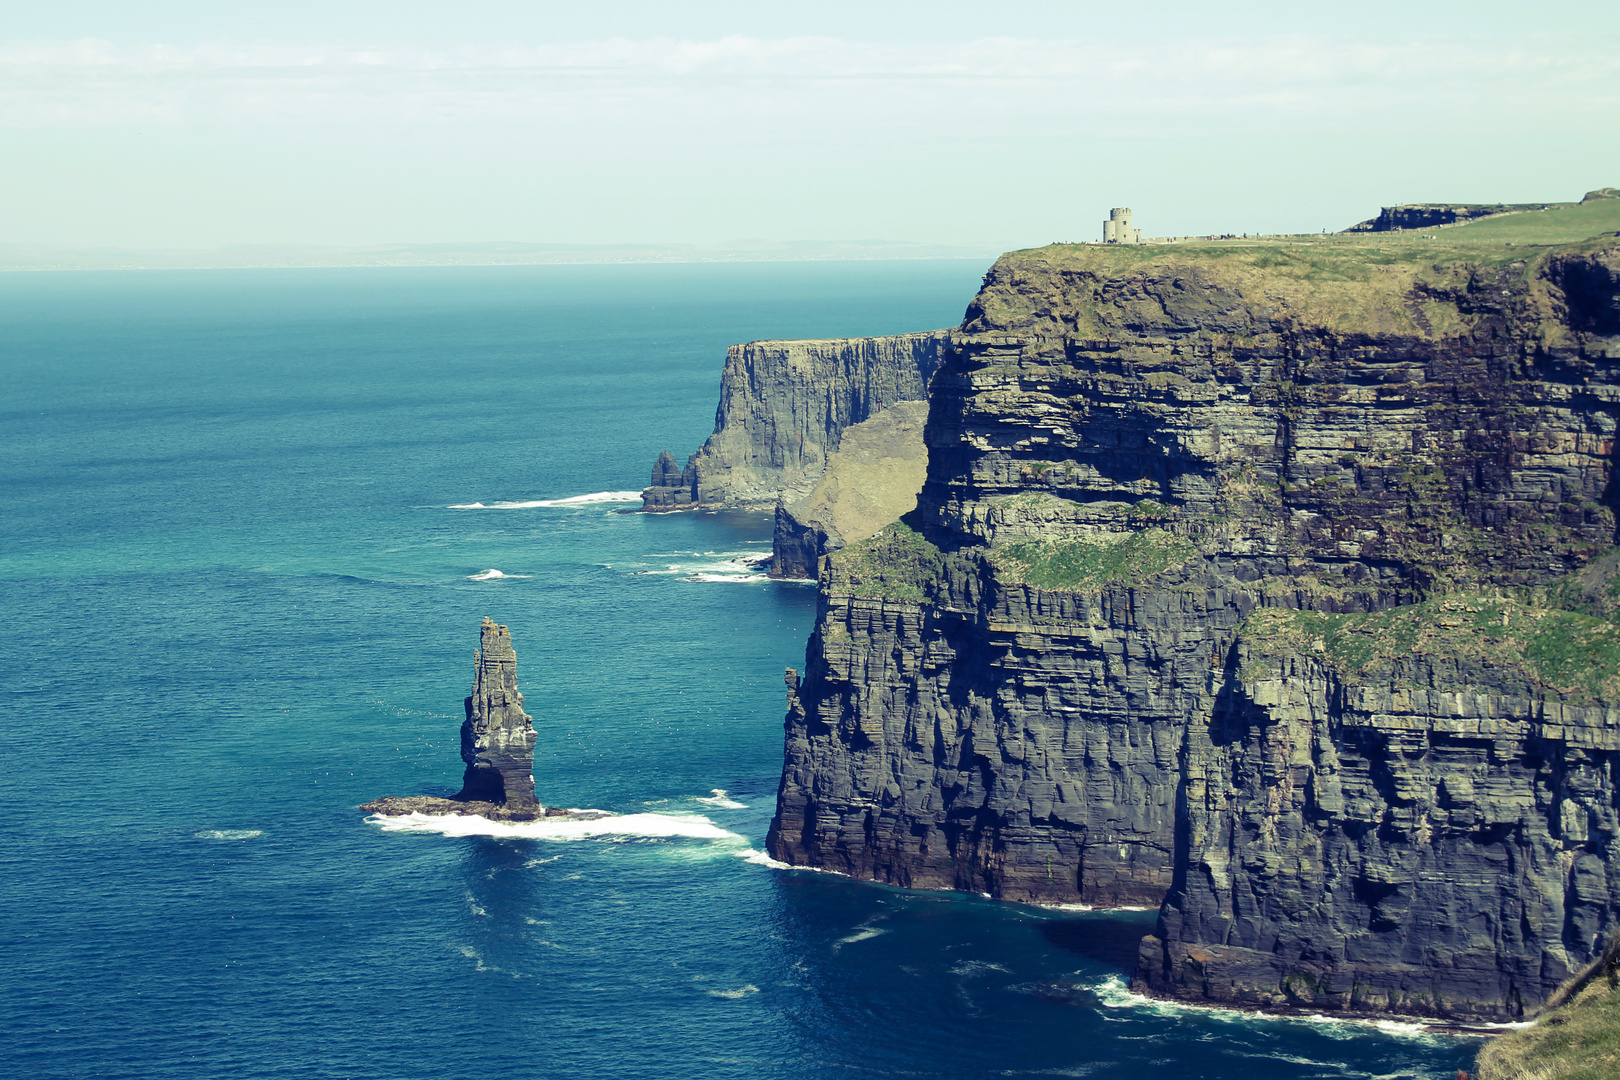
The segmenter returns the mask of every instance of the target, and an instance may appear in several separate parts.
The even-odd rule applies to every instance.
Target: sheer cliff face
[[[461,755],[466,765],[463,788],[456,799],[492,802],[512,809],[537,806],[532,770],[533,754],[536,738],[531,717],[523,711],[523,697],[517,687],[515,654],[507,627],[484,618],[481,628],[481,638],[472,693],[465,701],[466,718],[461,730]]]
[[[728,349],[714,433],[680,471],[667,453],[659,459],[643,497],[645,510],[677,510],[700,506],[769,509],[781,498],[791,502],[808,495],[847,427],[863,422],[895,403],[923,399],[949,339],[947,330],[887,337],[790,341],[761,341]]]
[[[1531,1009],[1591,955],[1620,912],[1615,763],[1620,727],[1616,627],[1545,587],[1615,543],[1611,462],[1620,390],[1619,249],[1611,240],[1528,261],[1397,247],[1297,246],[1143,250],[1051,249],[1005,257],[989,275],[930,393],[928,478],[910,528],[898,527],[828,558],[805,674],[790,697],[784,773],[769,843],[775,857],[901,884],[975,889],[1014,899],[1163,905],[1158,932],[1145,941],[1136,984],[1162,994],[1256,1004],[1499,1017]],[[1570,639],[1592,654],[1559,658]]]

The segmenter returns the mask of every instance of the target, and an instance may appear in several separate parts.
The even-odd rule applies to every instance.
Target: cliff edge
[[[770,510],[780,499],[791,503],[808,496],[848,427],[865,422],[897,402],[921,401],[949,343],[948,330],[881,337],[755,342],[728,348],[713,434],[682,468],[667,450],[656,461],[642,502],[644,512],[723,508]]]
[[[1160,905],[1159,926],[1144,942],[1133,985],[1161,995],[1247,1006],[1494,1019],[1527,1015],[1594,956],[1620,919],[1620,632],[1595,598],[1620,592],[1602,559],[1616,541],[1613,453],[1620,399],[1620,243],[1612,235],[1559,246],[1472,236],[1496,218],[1446,230],[1446,242],[1382,234],[1114,248],[1075,244],[1009,254],[996,263],[945,355],[929,396],[927,477],[912,515],[825,560],[804,675],[790,679],[784,770],[768,844],[774,858],[906,886],[962,888],[1025,901]]]

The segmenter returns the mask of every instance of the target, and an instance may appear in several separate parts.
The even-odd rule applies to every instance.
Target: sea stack
[[[517,687],[516,658],[508,628],[485,617],[482,621],[480,647],[475,660],[475,678],[471,695],[465,699],[465,719],[461,731],[461,756],[467,766],[458,800],[499,803],[511,809],[537,806],[532,769],[536,736],[530,716],[523,711],[523,696]]]
[[[483,618],[472,693],[465,700],[465,720],[461,729],[461,756],[466,765],[462,790],[451,798],[432,796],[387,796],[361,806],[361,810],[387,816],[403,816],[411,814],[480,816],[495,821],[528,821],[543,817],[589,818],[603,816],[598,812],[542,808],[536,797],[532,769],[536,738],[532,718],[523,710],[523,696],[517,686],[516,659],[508,627]]]

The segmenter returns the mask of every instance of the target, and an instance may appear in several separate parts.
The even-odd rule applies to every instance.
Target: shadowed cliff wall
[[[1145,942],[1136,985],[1165,995],[1253,1004],[1503,1018],[1531,1010],[1592,955],[1620,912],[1620,867],[1611,872],[1617,785],[1613,623],[1559,609],[1546,585],[1581,569],[1616,541],[1612,476],[1620,352],[1611,324],[1620,251],[1612,239],[1538,253],[1451,251],[1346,240],[1331,244],[1207,246],[1120,252],[1078,246],[1012,254],[994,267],[932,385],[927,483],[908,522],[829,557],[822,572],[819,617],[787,715],[784,772],[769,842],[774,857],[900,884],[974,889],[1013,899],[1163,905],[1158,931]],[[1372,622],[1285,632],[1266,620],[1283,613],[1375,621],[1394,611],[1419,622],[1397,633]],[[1459,637],[1443,624],[1483,616],[1426,608],[1441,601],[1487,610],[1500,596],[1520,607]],[[1547,652],[1561,639],[1589,649],[1572,667]],[[1540,635],[1549,618],[1586,620]]]

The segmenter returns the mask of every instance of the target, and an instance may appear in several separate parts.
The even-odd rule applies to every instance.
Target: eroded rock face
[[[1145,938],[1135,983],[1143,989],[1194,1000],[1489,1019],[1531,1011],[1599,951],[1620,907],[1614,765],[1620,746],[1620,708],[1551,702],[1515,669],[1420,653],[1361,673],[1240,638],[1235,677],[1224,677],[1210,724],[1189,726],[1183,787],[1185,859],[1155,935]]]
[[[929,380],[940,365],[950,332],[944,330],[885,337],[791,341],[763,341],[730,347],[727,353],[714,432],[681,470],[667,450],[660,456],[643,497],[645,511],[656,512],[697,508],[771,509],[780,498],[792,503],[808,495],[847,428],[869,419],[897,402],[923,400]]]
[[[465,719],[461,729],[461,756],[466,765],[462,790],[450,799],[433,796],[387,796],[360,807],[367,812],[398,817],[412,813],[476,815],[496,820],[521,821],[571,812],[544,809],[537,801],[533,776],[533,752],[537,738],[530,716],[523,711],[523,696],[517,687],[516,658],[508,628],[487,618],[482,619],[479,650],[475,657],[475,676],[471,695],[464,700]]]
[[[911,401],[896,403],[842,433],[838,449],[829,453],[826,466],[809,495],[790,504],[777,502],[771,575],[780,578],[815,578],[820,556],[870,536],[914,509],[927,467],[923,431],[927,416],[927,402]]]
[[[536,736],[530,716],[523,711],[523,697],[517,688],[516,659],[508,628],[487,618],[483,619],[472,694],[464,702],[466,718],[461,730],[461,756],[467,766],[459,799],[488,801],[512,807],[527,807],[537,804],[532,769]]]
[[[1538,628],[1575,618],[1574,640],[1610,641],[1617,629],[1550,586],[1615,544],[1613,453],[1620,399],[1620,340],[1606,330],[1620,248],[1589,245],[1532,262],[1335,263],[1332,252],[1125,256],[1096,249],[1006,256],[991,272],[930,391],[928,478],[908,528],[890,528],[825,560],[817,626],[787,714],[784,771],[768,845],[776,858],[906,885],[954,887],[1031,900],[1163,904],[1158,931],[1144,943],[1136,985],[1169,996],[1271,1006],[1501,1018],[1533,1010],[1620,920],[1620,866],[1615,859],[1620,683],[1577,679]],[[1330,620],[1311,632],[1274,633],[1277,614]],[[1524,595],[1516,612],[1486,611],[1502,589]],[[1469,594],[1461,615],[1423,606]],[[1419,619],[1397,633],[1376,619]]]

